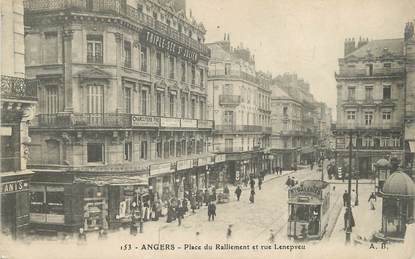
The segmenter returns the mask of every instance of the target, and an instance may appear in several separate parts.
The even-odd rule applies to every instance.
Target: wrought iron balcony
[[[219,98],[219,104],[222,105],[238,106],[241,102],[241,96],[237,95],[220,95]]]
[[[115,114],[103,113],[99,114],[89,113],[78,114],[38,114],[38,123],[39,127],[62,128],[77,128],[100,127],[129,128],[132,124],[131,114],[121,114],[113,113]]]
[[[215,130],[219,132],[225,133],[229,133],[240,132],[238,133],[245,132],[260,132],[260,133],[264,131],[264,129],[262,126],[252,125],[215,125]]]
[[[335,77],[338,78],[367,77],[379,77],[398,76],[402,76],[404,73],[404,69],[403,67],[400,67],[396,68],[381,68],[373,69],[372,73],[370,73],[369,69],[363,68],[340,68],[340,69],[339,73],[335,73]]]
[[[166,24],[156,20],[152,17],[139,11],[138,9],[116,0],[24,0],[24,8],[30,12],[41,12],[66,10],[73,11],[90,12],[100,14],[113,15],[127,18],[128,19],[135,23],[139,23],[167,36],[172,39],[179,42],[185,46],[193,49],[201,53],[205,56],[210,57],[210,49],[203,43],[190,38],[186,35],[177,31]]]
[[[38,80],[32,79],[27,79],[9,76],[1,75],[1,95],[2,99],[14,99],[18,100],[37,101],[37,92]]]

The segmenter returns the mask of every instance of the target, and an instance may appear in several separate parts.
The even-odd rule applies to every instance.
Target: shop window
[[[132,157],[132,142],[126,142],[124,145],[124,160],[129,161],[131,161]]]
[[[176,157],[180,157],[182,154],[182,146],[179,140],[177,143],[176,141]]]
[[[96,143],[88,143],[87,146],[87,159],[88,163],[100,162],[104,162],[104,144]]]
[[[156,145],[156,154],[157,158],[162,158],[162,142],[163,141],[159,140]]]
[[[31,215],[30,218],[31,222],[46,223],[56,223],[60,224],[64,223],[64,187],[60,186],[51,185],[45,186],[33,184],[30,189],[31,189],[30,198],[30,211]]]
[[[170,156],[173,157],[174,156],[175,148],[175,142],[176,141],[172,140],[170,142]]]

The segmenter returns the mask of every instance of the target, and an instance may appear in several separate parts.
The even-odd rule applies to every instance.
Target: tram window
[[[298,221],[307,221],[309,217],[309,214],[308,207],[304,205],[295,205],[295,220]]]

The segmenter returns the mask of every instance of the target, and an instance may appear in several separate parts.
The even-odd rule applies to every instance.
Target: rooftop
[[[381,57],[388,53],[395,56],[403,56],[404,39],[400,38],[398,39],[388,39],[374,40],[370,41],[366,44],[350,53],[345,58],[352,56],[357,57],[366,57],[370,53],[374,57]]]

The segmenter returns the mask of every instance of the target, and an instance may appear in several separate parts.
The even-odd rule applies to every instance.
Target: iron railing
[[[9,76],[1,75],[1,98],[6,99],[13,99],[26,100],[37,101],[37,94],[38,80],[34,79],[27,79]]]
[[[266,130],[261,126],[253,125],[215,125],[215,130],[219,131],[217,132],[222,132],[226,133],[228,132],[230,133],[235,132],[262,132]]]
[[[40,12],[58,10],[65,10],[82,11],[114,15],[124,17],[136,23],[140,23],[165,35],[174,40],[179,42],[185,46],[198,51],[205,56],[210,57],[210,49],[203,43],[190,38],[186,35],[163,23],[154,19],[153,17],[143,13],[131,6],[123,4],[115,0],[24,0],[24,8],[29,11],[36,12]]]
[[[340,69],[339,73],[334,74],[338,77],[366,77],[387,76],[399,76],[404,74],[404,70],[403,66],[398,68],[381,68],[373,69],[372,73],[370,73],[369,69],[353,68],[340,68]]]
[[[128,128],[132,126],[131,114],[105,113],[84,113],[80,114],[74,113],[76,114],[38,114],[38,125],[41,127],[64,128],[69,127],[76,127],[80,128],[85,127],[105,127]]]

